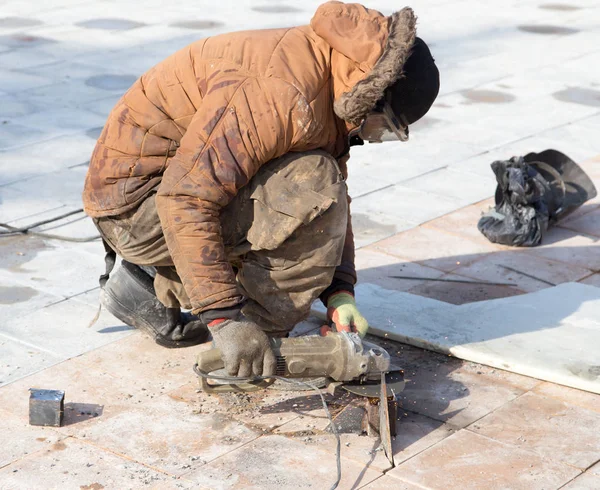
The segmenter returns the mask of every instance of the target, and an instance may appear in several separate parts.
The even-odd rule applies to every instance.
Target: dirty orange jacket
[[[388,17],[360,5],[329,2],[319,7],[309,25],[292,28],[238,32],[202,39],[180,50],[145,73],[125,94],[112,111],[92,155],[83,195],[85,210],[92,217],[113,216],[134,208],[152,191],[157,192],[157,208],[168,247],[195,312],[237,305],[241,300],[232,268],[226,259],[219,223],[220,211],[255,174],[262,165],[286,153],[322,149],[338,158],[347,153],[347,135],[373,108],[387,87],[397,80],[415,38],[415,16],[409,7]],[[354,249],[350,229],[338,277],[355,283],[353,264]]]

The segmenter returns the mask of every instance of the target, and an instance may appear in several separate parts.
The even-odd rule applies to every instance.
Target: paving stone
[[[32,217],[31,223],[37,221],[37,218],[32,218],[46,212],[54,212],[57,214],[67,211],[65,204],[48,199],[38,199],[18,190],[14,189],[9,186],[0,187],[0,202],[2,205],[0,208],[0,222],[9,223],[22,219]],[[7,238],[2,240],[6,242]]]
[[[54,443],[47,449],[18,461],[0,470],[1,488],[20,490],[37,488],[42,480],[46,488],[67,488],[90,489],[113,488],[139,488],[150,484],[171,483],[174,477],[155,470],[95,446],[69,438]],[[177,488],[198,488],[185,481],[177,481]]]
[[[103,89],[87,85],[81,81],[77,80],[73,80],[68,82],[62,82],[27,90],[19,93],[21,97],[37,105],[43,105],[47,110],[65,108],[77,109],[86,103],[92,102],[106,97],[107,91]]]
[[[0,150],[6,150],[32,143],[47,138],[47,134],[43,131],[18,124],[9,122],[10,123],[2,124],[0,134]]]
[[[413,189],[408,185],[397,185],[383,189],[375,193],[353,199],[352,206],[352,212],[364,215],[375,215],[380,214],[400,221],[417,225],[448,213],[460,207],[461,202],[454,198],[442,196],[420,190]]]
[[[291,487],[300,488],[319,488],[328,487],[336,480],[335,453],[321,451],[318,445],[280,436],[263,436],[255,441],[212,462],[184,476],[187,479],[215,490],[235,488],[274,489]],[[338,488],[358,488],[376,479],[381,474],[373,470],[359,467],[355,462],[342,458],[342,479]]]
[[[11,171],[0,174],[0,185],[32,177],[41,177],[35,183],[39,184],[43,179],[42,174],[68,168],[88,162],[96,142],[82,133],[49,139],[43,142],[29,145],[7,151],[0,151],[0,161],[3,165],[10,166]],[[63,185],[70,187],[76,184],[74,191],[78,193],[82,185],[82,181],[85,177],[85,168],[84,171],[63,174],[59,179],[70,175],[74,177],[68,181],[64,181]],[[53,187],[47,198],[55,202],[62,197],[62,193],[55,193],[55,187]],[[28,183],[24,188],[27,194],[31,196],[31,188]]]
[[[32,346],[28,343],[15,342],[6,336],[0,330],[0,387],[55,364],[62,360],[59,356],[39,349]],[[0,455],[0,466],[2,466],[2,458]]]
[[[510,297],[524,294],[525,290],[515,285],[493,284],[495,283],[487,284],[487,280],[479,282],[477,278],[452,273],[440,276],[439,281],[425,281],[409,289],[408,292],[422,296],[434,299],[455,305],[463,305],[477,302]]]
[[[457,235],[463,236],[471,240],[476,241],[489,242],[481,233],[477,228],[477,224],[482,215],[494,207],[494,198],[484,200],[472,205],[461,208],[434,220],[427,222],[423,226],[427,228],[433,228]],[[496,244],[493,246],[498,250],[506,249],[506,247]]]
[[[10,413],[0,409],[0,430],[5,434],[10,434],[10,443],[0,446],[0,469],[11,463],[21,459],[29,454],[33,454],[40,450],[57,443],[62,437],[58,434],[49,428],[31,426],[25,423]]]
[[[15,34],[5,35],[0,35],[0,45],[3,45],[9,48],[35,48],[47,44],[56,43],[53,39],[32,35],[20,33]]]
[[[51,80],[44,77],[37,76],[10,70],[0,69],[0,77],[2,90],[6,92],[17,92],[29,89],[51,84]]]
[[[63,297],[47,294],[35,288],[22,285],[13,281],[3,278],[0,287],[0,317],[6,317],[10,316],[19,317],[36,310],[63,300]],[[11,248],[2,249],[6,254],[13,253]]]
[[[194,468],[219,458],[257,438],[260,434],[232,420],[227,415],[198,413],[186,404],[182,404],[167,397],[159,397],[145,404],[131,408],[105,420],[101,417],[85,431],[86,440],[160,470],[180,476]]]
[[[503,443],[529,450],[549,459],[562,461],[583,471],[597,461],[600,453],[600,413],[584,409],[577,406],[535,393],[527,393],[470,426],[469,430]]]
[[[110,112],[119,100],[120,96],[115,94],[107,98],[102,99],[83,104],[83,107],[95,113],[107,118]]]
[[[192,368],[196,362],[196,358],[199,352],[209,349],[210,343],[203,344],[187,348],[167,349],[157,344],[148,336],[137,331],[122,340],[105,345],[88,353],[81,358],[82,363],[88,364],[132,385],[136,385],[150,396],[156,397],[173,390],[178,389],[188,382],[193,381],[196,389],[200,388],[197,377]]]
[[[7,124],[14,118],[25,116],[40,109],[35,106],[25,101],[19,100],[13,95],[7,94],[4,95],[0,94],[0,104],[2,104],[2,112],[0,124]],[[3,122],[7,120],[7,123]]]
[[[577,475],[579,471],[558,461],[545,459],[534,453],[500,443],[465,430],[462,430],[392,470],[386,474],[391,477],[398,477],[405,481],[427,488],[438,490],[449,488],[474,489],[486,488],[491,490],[509,488],[514,490],[559,488]]]
[[[397,465],[411,458],[454,433],[456,428],[448,424],[411,412],[405,412],[400,407],[397,425],[397,435],[391,439],[395,465]],[[342,456],[347,459],[353,460],[365,467],[378,471],[387,471],[391,466],[387,458],[381,449],[381,442],[379,438],[355,434],[340,434],[342,445]],[[320,450],[335,451],[336,444],[335,437],[331,434],[326,435],[313,436],[312,441]]]
[[[13,123],[37,129],[44,132],[47,138],[61,137],[66,134],[81,132],[89,128],[105,124],[105,118],[92,112],[81,109],[75,112],[71,109],[59,109],[50,111],[39,111],[13,119]]]
[[[564,487],[561,487],[561,489],[566,490],[595,490],[600,488],[600,476],[595,475],[589,472],[587,472],[577,477]]]
[[[418,487],[409,483],[400,481],[397,479],[385,475],[368,484],[360,488],[367,490],[387,490],[393,488],[396,490],[422,490],[423,487]]]
[[[560,226],[577,232],[596,237],[600,237],[600,210],[597,209],[586,214],[574,220],[565,220]]]
[[[34,178],[12,184],[11,188],[22,192],[26,194],[35,188],[35,199],[53,199],[58,203],[75,206],[77,208],[82,208],[82,198],[81,196],[87,171],[87,167],[74,165],[70,168],[65,168],[59,171],[45,174]],[[77,161],[80,163],[85,162],[88,155],[78,153]],[[93,146],[93,141],[88,143],[84,146]],[[66,161],[61,162],[64,166]]]
[[[567,282],[575,282],[593,273],[589,269],[548,260],[542,257],[537,257],[521,253],[512,248],[488,255],[468,266],[462,266],[455,270],[455,273],[483,281],[513,284],[523,291],[532,292],[552,286]]]
[[[36,26],[44,24],[40,20],[32,18],[18,17],[2,17],[0,20],[0,29],[18,29]]]
[[[79,22],[78,21],[77,26],[89,29],[114,30],[128,30],[144,26],[144,23],[134,21],[126,19],[112,18],[96,18],[85,21]]]
[[[84,251],[78,251],[70,247],[46,247],[42,245],[38,248],[39,241],[27,240],[32,242],[26,245],[34,248],[23,248],[23,255],[6,257],[8,267],[0,269],[0,278],[5,278],[19,284],[37,289],[46,293],[65,298],[96,288],[98,284],[98,276],[104,269],[103,259],[102,255],[93,256]]]
[[[600,287],[600,274],[596,273],[580,281],[579,282],[597,287]]]
[[[422,265],[447,272],[450,272],[483,258],[488,254],[496,250],[495,246],[489,242],[473,241],[464,237],[444,232],[437,229],[417,227],[377,243],[373,248],[391,255],[417,262]]]
[[[421,278],[438,278],[445,274],[441,271],[423,266],[419,264],[411,262],[386,254],[375,251],[369,246],[357,251],[355,260],[359,281],[361,283],[373,283],[390,290],[407,291],[415,286],[424,283]]]
[[[406,411],[415,412],[436,420],[448,423],[451,428],[464,427],[520,396],[537,385],[540,381],[488,367],[466,362],[450,357],[421,350],[414,347],[401,345],[399,350],[387,350],[396,357],[396,362],[405,370],[406,386],[400,397],[402,408]]]
[[[396,217],[390,216],[383,213],[374,213],[369,211],[361,212],[360,208],[353,207],[352,216],[352,223],[356,250],[394,235],[399,232],[404,230],[411,229],[414,225]]]
[[[460,202],[460,207],[478,202],[488,198],[493,195],[496,188],[496,181],[493,175],[486,177],[469,173],[456,171],[445,168],[443,168],[418,177],[405,183],[406,186],[429,193],[453,198]],[[434,196],[432,200],[436,200]]]
[[[97,313],[97,309],[71,300],[67,300],[20,317],[7,317],[0,319],[0,328],[3,334],[17,340],[65,359],[71,357],[76,356],[102,346],[131,334],[131,328],[123,328],[122,323],[104,311],[92,328],[88,326]]]
[[[134,75],[125,75],[105,74],[103,75],[96,75],[89,78],[85,81],[86,85],[108,91],[116,91],[123,92],[130,88],[137,79],[138,77]]]
[[[593,270],[600,270],[600,249],[597,245],[598,238],[585,235],[566,229],[556,227],[550,229],[544,239],[544,241],[540,246],[529,249],[523,251],[523,253],[529,254],[560,262]]]
[[[222,22],[211,20],[182,20],[180,21],[173,22],[169,25],[172,27],[199,30],[212,29],[224,26]]]

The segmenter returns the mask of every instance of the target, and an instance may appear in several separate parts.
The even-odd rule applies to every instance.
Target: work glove
[[[339,332],[355,332],[359,334],[362,339],[365,336],[369,327],[368,322],[365,318],[359,311],[356,305],[355,298],[351,293],[344,291],[339,291],[332,294],[327,300],[327,315],[329,319],[333,324],[334,329]],[[326,335],[330,328],[326,326],[321,329],[321,334]]]
[[[276,359],[269,342],[269,338],[257,324],[240,314],[235,319],[217,319],[208,324],[216,347],[220,349],[227,373],[231,376],[244,377],[274,375],[276,366]]]

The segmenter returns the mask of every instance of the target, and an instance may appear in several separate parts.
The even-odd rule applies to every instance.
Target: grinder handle
[[[202,352],[198,355],[197,359],[197,363],[199,370],[206,373],[210,373],[224,368],[225,366],[223,359],[222,361],[221,353],[220,349],[214,348],[207,351]]]

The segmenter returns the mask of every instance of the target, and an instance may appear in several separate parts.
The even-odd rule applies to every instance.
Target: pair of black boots
[[[121,266],[109,278],[102,290],[102,303],[109,312],[126,324],[146,332],[160,345],[169,348],[186,347],[206,342],[210,336],[207,326],[196,316],[183,312],[178,308],[167,308],[157,298],[153,283],[153,268],[143,268],[123,260]]]

